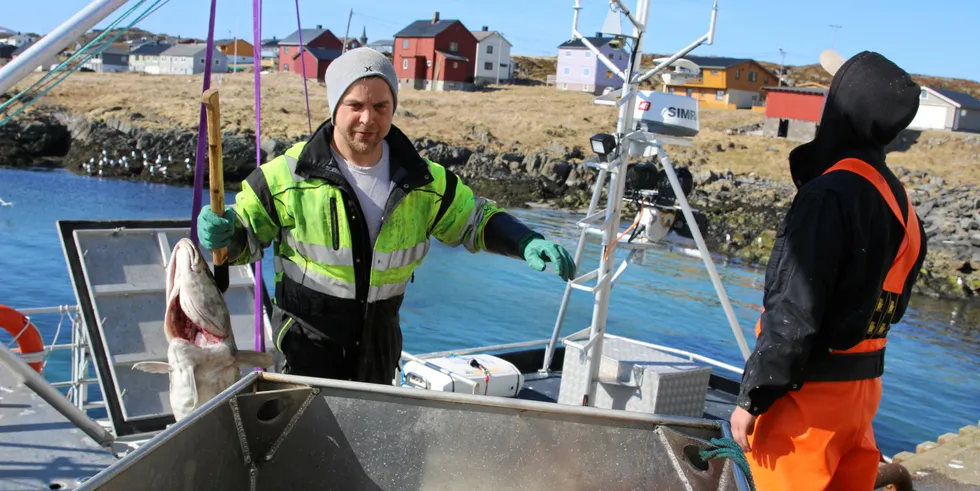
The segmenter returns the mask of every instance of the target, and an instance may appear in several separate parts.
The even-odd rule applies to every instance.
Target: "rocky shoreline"
[[[97,121],[51,108],[0,126],[0,167],[62,167],[77,174],[191,186],[197,142],[196,130],[185,128],[149,130],[137,125],[141,116],[135,113],[127,120],[112,118]],[[422,138],[413,141],[419,152],[451,169],[478,193],[511,207],[537,203],[576,210],[587,205],[597,173],[583,164],[586,156],[582,149],[557,146],[528,154],[488,149],[493,135],[474,134],[467,146],[453,145]],[[920,294],[947,299],[979,299],[980,291],[980,186],[950,186],[943,179],[897,167],[893,170],[905,184],[923,222],[929,242],[929,252],[915,291]],[[675,166],[687,166],[696,182],[688,201],[709,217],[708,248],[749,265],[766,264],[778,224],[791,203],[796,190],[792,183],[703,169],[703,159],[674,162]],[[255,167],[254,132],[224,133],[223,144],[226,188],[234,191]],[[261,146],[263,161],[282,152],[294,142],[265,138]]]

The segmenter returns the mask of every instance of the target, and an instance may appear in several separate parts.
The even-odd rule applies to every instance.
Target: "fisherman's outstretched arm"
[[[446,182],[438,188],[443,200],[452,200],[441,219],[433,226],[432,233],[439,241],[454,247],[462,244],[468,251],[475,253],[484,251],[524,260],[523,247],[532,238],[544,238],[541,234],[534,231],[489,200],[475,195],[472,190],[457,176],[438,165],[429,166],[434,173],[443,174],[446,178],[437,180]]]
[[[804,192],[798,196],[784,221],[784,229],[778,233],[769,268],[774,268],[766,287],[765,310],[761,318],[761,331],[754,351],[746,362],[737,405],[755,416],[764,413],[780,397],[803,384],[803,371],[813,346],[814,339],[822,323],[836,284],[841,254],[849,242],[839,202],[835,195],[825,192],[817,194]]]
[[[279,234],[280,228],[279,214],[261,166],[252,172],[242,184],[242,190],[236,194],[234,209],[236,217],[235,224],[235,231],[228,249],[229,264],[240,265],[253,263],[262,259],[264,251]]]

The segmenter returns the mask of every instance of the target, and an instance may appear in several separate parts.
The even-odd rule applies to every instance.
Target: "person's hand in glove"
[[[524,257],[530,267],[538,271],[544,271],[546,266],[545,262],[549,261],[553,263],[557,274],[566,281],[574,277],[576,268],[572,257],[564,248],[553,242],[540,238],[532,238],[525,246],[523,252]]]
[[[197,230],[201,246],[206,249],[213,250],[224,248],[230,244],[235,231],[235,213],[231,206],[226,206],[223,215],[219,216],[210,209],[210,206],[205,206],[201,211],[198,218],[197,226]]]

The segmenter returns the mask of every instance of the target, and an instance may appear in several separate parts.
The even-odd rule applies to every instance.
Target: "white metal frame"
[[[633,243],[628,246],[633,251],[614,273],[612,269],[616,247],[622,245],[616,240],[619,233],[626,172],[630,155],[657,155],[667,175],[698,248],[698,254],[704,262],[723,307],[744,358],[749,356],[748,347],[710,255],[676,175],[663,147],[665,143],[691,144],[682,139],[634,131],[633,116],[639,84],[662,71],[703,43],[712,44],[717,16],[718,2],[714,2],[709,30],[697,40],[642,75],[637,75],[648,21],[649,0],[638,0],[635,13],[631,13],[620,0],[609,0],[610,8],[618,9],[633,25],[633,35],[623,37],[634,41],[626,70],[621,75],[623,87],[610,95],[596,99],[593,103],[617,106],[619,113],[615,135],[617,146],[608,161],[592,164],[599,170],[588,211],[579,224],[582,229],[574,256],[575,264],[580,267],[587,237],[591,234],[601,234],[602,253],[598,268],[580,275],[567,283],[551,339],[548,344],[541,370],[546,373],[552,361],[572,290],[584,290],[594,295],[594,305],[588,340],[585,344],[588,376],[587,387],[582,388],[582,405],[589,406],[594,404],[611,290],[615,281],[625,270],[632,256],[644,248],[660,246],[655,243]],[[577,27],[580,5],[577,0],[574,10],[572,31],[574,39],[580,39],[601,60],[606,61],[599,51],[579,33]],[[598,209],[601,190],[608,178],[607,204],[604,210]],[[594,279],[594,286],[586,286]]]
[[[57,54],[129,0],[94,0],[87,6],[46,35],[22,54],[0,69],[0,94],[4,93],[32,72],[44,61]]]

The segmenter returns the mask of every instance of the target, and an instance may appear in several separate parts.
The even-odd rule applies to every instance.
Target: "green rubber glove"
[[[524,249],[523,254],[529,266],[538,271],[544,271],[547,260],[553,263],[557,274],[566,281],[574,277],[576,268],[573,259],[570,255],[564,248],[557,244],[548,240],[540,238],[534,238],[527,243]]]
[[[223,216],[219,216],[210,209],[210,206],[205,206],[201,211],[198,218],[197,230],[201,246],[206,249],[211,250],[220,249],[226,247],[230,244],[235,231],[235,213],[232,207],[226,205]]]

